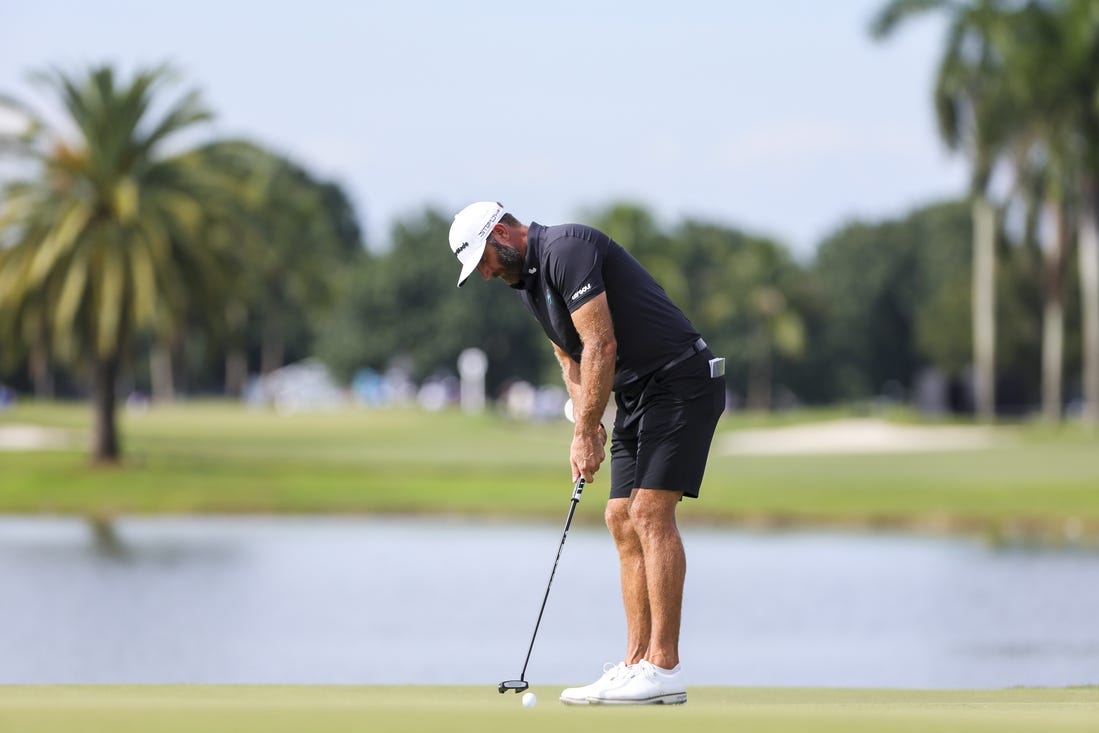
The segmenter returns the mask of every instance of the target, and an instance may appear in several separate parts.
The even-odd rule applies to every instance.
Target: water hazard
[[[486,684],[518,676],[562,529],[556,524],[507,524],[445,519],[186,518],[125,518],[97,541],[88,523],[68,518],[0,518],[0,683],[209,683]],[[995,549],[977,540],[815,532],[753,533],[686,527],[688,574],[682,643],[683,664],[692,684],[975,688],[1099,684],[1099,552]],[[624,636],[615,552],[605,530],[574,526],[565,546],[527,676],[534,685],[584,683],[622,655]]]

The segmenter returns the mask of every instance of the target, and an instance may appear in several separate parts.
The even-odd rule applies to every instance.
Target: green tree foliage
[[[195,91],[170,102],[158,117],[150,111],[161,89],[173,78],[164,67],[138,72],[130,80],[118,80],[110,67],[99,67],[80,77],[56,71],[36,77],[62,104],[75,135],[67,136],[27,106],[10,98],[2,101],[27,123],[20,134],[3,138],[4,151],[24,157],[33,166],[31,177],[6,185],[0,223],[4,246],[0,251],[0,335],[4,343],[36,350],[47,338],[52,356],[82,372],[90,372],[95,416],[93,454],[95,461],[116,461],[119,452],[114,414],[116,378],[141,329],[156,329],[196,297],[211,303],[224,292],[230,271],[223,253],[212,247],[202,234],[225,200],[215,181],[183,154],[166,155],[163,146],[177,134],[211,118]]]
[[[375,255],[348,272],[342,285],[345,301],[322,325],[317,353],[345,380],[363,366],[382,371],[398,361],[408,367],[416,380],[439,374],[455,374],[458,354],[468,347],[480,347],[489,356],[488,386],[493,392],[508,380],[520,378],[537,382],[550,378],[557,371],[550,347],[522,307],[517,295],[500,282],[483,283],[474,275],[461,290],[456,285],[458,266],[446,248],[450,217],[429,208],[420,216],[399,220],[392,229],[390,249],[385,254]]]
[[[1030,3],[1016,12],[1009,78],[1016,92],[1018,125],[1017,146],[1031,153],[1031,163],[1036,159],[1045,178],[1047,205],[1056,212],[1060,225],[1050,250],[1044,275],[1046,321],[1058,331],[1045,347],[1055,349],[1052,356],[1047,355],[1044,382],[1057,393],[1052,400],[1047,397],[1047,415],[1057,417],[1059,404],[1061,359],[1059,351],[1062,309],[1068,303],[1065,290],[1068,240],[1073,233],[1076,241],[1082,363],[1080,368],[1085,418],[1099,425],[1099,5],[1089,0],[1050,0]]]
[[[228,297],[226,347],[232,352],[258,352],[258,371],[265,373],[312,353],[316,321],[335,306],[344,269],[366,258],[355,211],[339,185],[318,181],[303,168],[283,157],[247,141],[218,141],[194,153],[201,165],[230,177],[237,216],[217,234],[233,249],[240,272]]]
[[[1040,265],[1033,274],[1040,279],[1042,296],[1042,397],[1044,414],[1052,420],[1060,417],[1062,390],[1067,325],[1075,318],[1066,309],[1070,239],[1077,240],[1084,413],[1091,422],[1099,422],[1099,103],[1099,6],[1092,0],[1035,0],[1023,3],[1006,0],[890,0],[873,21],[872,32],[881,38],[909,19],[932,11],[948,17],[949,27],[939,68],[935,99],[942,136],[952,149],[967,151],[971,162],[971,191],[974,201],[975,236],[973,297],[975,302],[974,357],[977,367],[978,395],[984,415],[990,411],[994,302],[992,217],[989,184],[997,166],[1014,168],[1016,182],[1011,198],[1022,198],[1030,220],[1046,217]],[[1014,339],[1014,334],[1001,332],[1000,338]]]
[[[805,273],[779,243],[718,224],[692,220],[683,221],[669,231],[662,230],[644,206],[628,203],[619,203],[588,214],[589,221],[625,247],[644,265],[718,352],[726,355],[731,386],[754,407],[767,408],[772,405],[774,375],[794,377],[807,343],[805,308],[809,294]]]
[[[879,394],[890,381],[911,388],[919,368],[932,364],[956,375],[969,361],[969,313],[968,288],[970,245],[970,220],[963,205],[945,204],[922,209],[897,222],[850,224],[827,239],[818,250],[813,268],[826,314],[822,331],[812,345],[814,363],[825,393],[833,399],[861,399]]]
[[[118,454],[112,413],[117,375],[134,355],[140,380],[144,363],[180,364],[194,376],[184,387],[240,393],[246,372],[269,370],[307,355],[319,355],[346,381],[361,367],[384,369],[397,360],[409,366],[414,379],[454,372],[458,353],[474,345],[488,351],[490,391],[515,378],[557,383],[557,366],[545,338],[507,287],[496,281],[455,288],[456,263],[444,247],[451,217],[431,209],[396,222],[383,252],[364,250],[355,211],[338,185],[318,179],[299,165],[248,140],[220,141],[169,155],[163,145],[210,116],[194,92],[173,98],[163,93],[172,76],[162,67],[120,81],[108,67],[77,77],[52,71],[39,79],[61,102],[75,136],[66,136],[16,99],[0,102],[27,123],[19,133],[0,137],[0,155],[20,157],[20,179],[5,185],[0,213],[0,369],[26,370],[44,384],[52,363],[91,380],[96,414],[96,458],[109,461]],[[957,378],[977,373],[979,406],[989,410],[994,374],[1002,405],[1033,405],[1044,383],[1047,412],[1059,411],[1062,368],[1069,397],[1082,390],[1089,410],[1099,409],[1099,6],[1090,0],[892,0],[874,20],[874,32],[883,36],[927,13],[948,21],[932,99],[944,142],[971,161],[970,200],[926,207],[894,221],[850,223],[825,240],[810,266],[801,266],[774,240],[696,218],[664,226],[641,204],[621,201],[578,218],[605,230],[643,263],[729,363],[730,386],[751,406],[765,408],[788,395],[813,403],[870,397],[894,382],[909,388],[922,368],[933,366]],[[1010,194],[989,184],[1003,171],[1014,174]]]
[[[94,460],[113,461],[120,455],[113,411],[121,374],[146,375],[138,356],[153,354],[148,374],[159,397],[174,390],[173,366],[197,376],[191,386],[240,392],[250,363],[267,370],[312,353],[317,322],[334,307],[345,270],[365,257],[356,213],[339,185],[319,180],[286,158],[247,141],[218,141],[165,155],[163,149],[178,133],[211,118],[195,91],[172,101],[162,91],[175,78],[165,67],[140,72],[121,82],[110,67],[100,67],[81,77],[55,72],[40,75],[37,80],[58,96],[77,135],[68,138],[24,103],[7,97],[0,101],[26,123],[20,132],[0,138],[0,155],[25,161],[17,167],[26,177],[6,183],[0,221],[0,352],[8,371],[25,360],[37,374],[56,368],[90,380],[95,414]]]
[[[484,283],[473,277],[461,290],[455,287],[456,269],[445,247],[450,218],[429,209],[423,216],[399,222],[393,229],[391,250],[374,256],[348,277],[346,305],[326,325],[319,352],[345,378],[362,366],[383,370],[395,358],[406,359],[419,379],[440,370],[452,373],[457,356],[465,347],[478,346],[489,355],[488,384],[493,392],[511,378],[558,383],[558,369],[547,341],[510,289],[496,281]],[[770,405],[772,374],[788,362],[797,362],[804,354],[806,338],[800,307],[804,274],[777,243],[712,224],[685,222],[670,232],[663,230],[644,207],[622,202],[587,214],[582,219],[610,234],[644,264],[718,350],[729,355],[732,377],[740,380],[739,391],[748,393],[750,380],[756,380],[759,406]]]
[[[974,374],[977,412],[986,419],[995,414],[996,346],[995,248],[997,219],[989,188],[997,161],[1004,153],[1015,117],[1005,71],[1005,54],[1009,29],[1007,4],[1002,0],[890,0],[872,22],[871,33],[881,39],[894,32],[899,25],[929,12],[944,14],[948,19],[948,29],[937,73],[934,101],[941,137],[950,149],[965,153],[971,164],[970,189],[973,211],[972,322]]]

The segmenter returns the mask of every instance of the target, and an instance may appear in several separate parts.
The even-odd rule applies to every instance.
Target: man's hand
[[[588,484],[594,482],[594,475],[598,470],[605,457],[604,445],[606,441],[606,431],[600,424],[594,433],[585,433],[575,432],[570,449],[570,459],[572,471],[572,477],[574,481],[581,475]]]

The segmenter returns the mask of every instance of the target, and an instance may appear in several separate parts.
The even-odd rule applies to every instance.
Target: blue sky
[[[921,20],[884,44],[870,40],[865,27],[882,0],[664,1],[607,2],[602,0],[443,2],[408,0],[400,2],[245,2],[200,0],[169,2],[39,0],[0,7],[0,90],[35,102],[45,99],[26,80],[28,72],[55,65],[69,71],[108,61],[125,70],[169,60],[185,74],[185,86],[199,87],[218,116],[208,135],[252,137],[347,188],[373,245],[385,244],[392,221],[432,205],[451,212],[473,200],[500,199],[524,221],[561,222],[622,198],[645,204],[667,225],[689,215],[773,236],[801,257],[846,220],[893,217],[921,204],[965,193],[965,161],[945,151],[936,134],[930,96],[943,27],[939,20]]]

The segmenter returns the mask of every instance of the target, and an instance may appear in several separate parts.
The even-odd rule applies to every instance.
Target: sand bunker
[[[896,424],[878,418],[851,418],[818,423],[772,428],[737,431],[725,437],[718,446],[720,452],[727,455],[855,454],[878,453],[959,451],[986,449],[1003,443],[1006,437],[994,428],[975,426],[927,426]]]
[[[57,450],[72,448],[74,441],[74,437],[71,432],[66,430],[29,425],[15,424],[0,425],[0,451]]]

